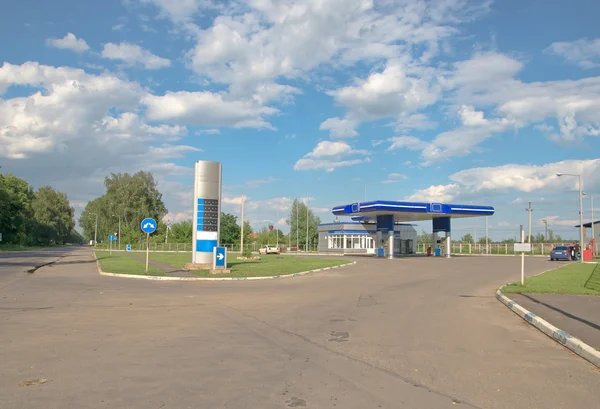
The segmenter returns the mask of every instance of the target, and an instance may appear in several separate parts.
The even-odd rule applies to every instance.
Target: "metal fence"
[[[486,244],[458,243],[451,243],[451,254],[485,254],[508,255],[515,254],[514,249],[514,245],[511,243],[489,243],[486,250]],[[532,248],[531,255],[550,255],[551,250],[556,246],[568,246],[570,243],[532,243]],[[426,253],[427,248],[432,246],[430,244],[422,243],[418,245],[418,253]]]
[[[150,243],[149,250],[156,252],[192,252],[192,243]],[[221,244],[222,247],[226,247],[229,252],[240,252],[240,244]],[[244,244],[244,248],[253,252],[257,251],[261,246],[255,243]],[[145,243],[141,243],[131,243],[131,250],[146,250]],[[312,252],[317,250],[317,246],[309,246],[306,250],[303,245],[299,245],[298,251],[305,252]],[[280,245],[281,252],[296,252],[296,246],[292,245],[289,249],[287,245]],[[109,245],[106,241],[104,243],[97,244],[96,249],[109,250]],[[112,246],[112,250],[119,251],[119,246],[117,242],[113,242]],[[126,243],[121,243],[120,250],[125,250],[127,245]],[[271,246],[275,246],[277,244],[271,244]]]

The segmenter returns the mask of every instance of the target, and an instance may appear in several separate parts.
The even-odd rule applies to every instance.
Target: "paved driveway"
[[[51,266],[42,268],[32,275],[23,274],[0,290],[0,408],[278,408],[295,407],[318,408],[590,408],[598,405],[600,372],[532,328],[494,299],[494,290],[505,281],[518,278],[521,259],[510,257],[417,258],[396,260],[357,259],[359,264],[337,270],[289,279],[227,282],[166,282],[111,278],[97,275],[90,250],[78,250]],[[544,259],[527,259],[529,275],[549,269],[553,265]],[[19,388],[22,380],[44,378],[49,383]]]

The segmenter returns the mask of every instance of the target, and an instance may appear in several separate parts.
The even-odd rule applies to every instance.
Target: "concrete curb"
[[[145,275],[125,274],[109,273],[102,271],[101,267],[98,260],[95,252],[93,252],[99,274],[105,276],[124,278],[151,280],[162,281],[235,281],[260,280],[286,278],[302,276],[310,273],[324,271],[356,264],[356,260],[351,262],[337,266],[329,267],[291,274],[273,276],[255,277],[224,277],[220,278],[200,277],[184,277],[162,276],[151,276]]]
[[[596,350],[582,341],[559,329],[543,319],[532,313],[514,301],[504,295],[501,291],[504,286],[496,291],[496,298],[504,304],[516,314],[555,341],[574,352],[594,365],[600,368],[600,352]]]

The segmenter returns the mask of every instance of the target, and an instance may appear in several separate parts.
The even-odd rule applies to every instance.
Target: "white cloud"
[[[67,49],[79,53],[87,51],[90,48],[84,39],[76,37],[73,33],[69,32],[62,38],[57,39],[55,38],[47,39],[46,42],[49,46],[60,49]]]
[[[232,198],[225,197],[222,199],[223,203],[229,204],[233,204],[241,206],[242,202],[242,197],[241,195],[237,197],[230,197]],[[244,205],[246,206],[250,198],[248,196],[244,196]]]
[[[554,42],[545,50],[547,51],[563,57],[569,63],[575,64],[584,69],[600,68],[600,38],[593,39],[583,38],[574,41]]]
[[[451,202],[457,196],[460,191],[459,185],[455,184],[451,184],[447,185],[437,185],[431,186],[427,188],[416,192],[409,196],[406,200],[411,201],[438,202]]]
[[[395,173],[390,173],[387,177],[387,179],[381,181],[382,184],[389,184],[398,182],[398,181],[407,179],[407,176],[403,175],[405,174]]]
[[[294,169],[299,171],[308,170],[325,170],[330,172],[339,167],[351,166],[363,163],[370,162],[370,158],[358,159],[342,159],[346,156],[359,155],[364,156],[370,153],[364,150],[355,150],[348,144],[344,142],[339,142],[323,141],[318,143],[316,147],[302,158],[296,162]]]
[[[318,143],[316,147],[311,152],[306,155],[306,157],[317,158],[332,156],[348,155],[357,154],[364,155],[368,155],[370,152],[363,150],[354,150],[351,146],[344,142],[339,142],[323,141]]]
[[[500,123],[511,124],[518,128],[530,125],[549,125],[544,121],[557,121],[560,132],[547,135],[556,142],[571,142],[579,140],[586,136],[600,135],[600,119],[597,114],[600,109],[600,77],[594,77],[572,80],[525,83],[515,78],[524,65],[520,62],[507,56],[495,53],[475,54],[472,59],[455,64],[455,69],[446,81],[446,86],[454,92],[453,98],[460,104],[467,106],[470,123],[482,115],[474,109],[478,107],[493,107],[499,117],[494,126],[496,129]]]
[[[356,125],[357,127],[359,122],[345,118],[339,118],[335,117],[333,118],[329,118],[321,123],[319,130],[329,130],[331,138],[346,138],[353,137],[358,135],[358,133],[355,129]]]
[[[208,91],[198,92],[178,91],[180,92],[168,92],[162,96],[148,94],[142,98],[142,102],[147,108],[146,117],[153,121],[165,121],[187,123],[192,125],[207,126],[230,126],[234,128],[261,128],[274,129],[263,117],[275,114],[279,111],[274,108],[262,106],[247,100],[230,100],[226,94],[213,93]]]
[[[558,177],[556,173],[563,173],[582,174],[584,188],[593,191],[600,190],[600,158],[592,160],[570,160],[539,165],[524,165],[510,164],[494,167],[487,167],[466,169],[450,175],[449,179],[452,183],[445,185],[436,185],[416,192],[407,199],[410,200],[426,200],[451,201],[459,197],[463,198],[478,197],[485,195],[513,194],[519,192],[532,194],[545,192],[557,194],[564,200],[564,192],[577,190],[577,178],[571,177]],[[521,204],[528,201],[520,197],[513,200],[511,204]]]
[[[107,59],[123,61],[126,65],[131,66],[140,65],[147,69],[151,70],[169,67],[171,63],[170,59],[163,58],[156,55],[136,44],[126,42],[122,42],[118,44],[110,43],[105,44],[102,53],[102,57]]]
[[[331,120],[336,119],[338,123],[345,121],[349,124],[356,124],[362,121],[371,121],[383,118],[395,118],[400,119],[408,113],[424,108],[436,102],[440,95],[440,88],[434,84],[434,78],[431,71],[411,69],[399,60],[390,60],[383,71],[371,74],[367,79],[355,79],[356,85],[347,86],[327,93],[333,96],[337,103],[349,109],[346,119],[342,120],[332,117],[321,125],[321,130]],[[345,129],[344,137],[353,135],[347,127],[332,127],[332,130]],[[339,136],[332,132],[332,136]]]
[[[324,170],[328,172],[332,172],[337,168],[351,166],[370,162],[369,158],[362,159],[344,160],[331,160],[325,159],[319,160],[303,158],[297,161],[293,169],[298,171],[313,170]]]
[[[399,149],[417,150],[421,150],[427,146],[427,144],[419,139],[413,136],[399,136],[397,137],[393,137],[387,140],[392,143],[387,150],[389,151]]]
[[[176,22],[183,22],[192,19],[198,12],[200,10],[204,8],[209,8],[213,9],[218,7],[211,1],[209,0],[139,0],[141,3],[152,4],[159,8],[164,16],[169,18]]]
[[[210,135],[220,134],[220,130],[218,129],[212,128],[210,129],[200,130],[195,132],[195,135],[207,134]]]

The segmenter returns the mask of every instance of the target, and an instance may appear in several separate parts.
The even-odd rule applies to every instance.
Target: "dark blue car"
[[[551,251],[550,258],[552,261],[557,260],[570,260],[570,250],[568,246],[557,246]]]

